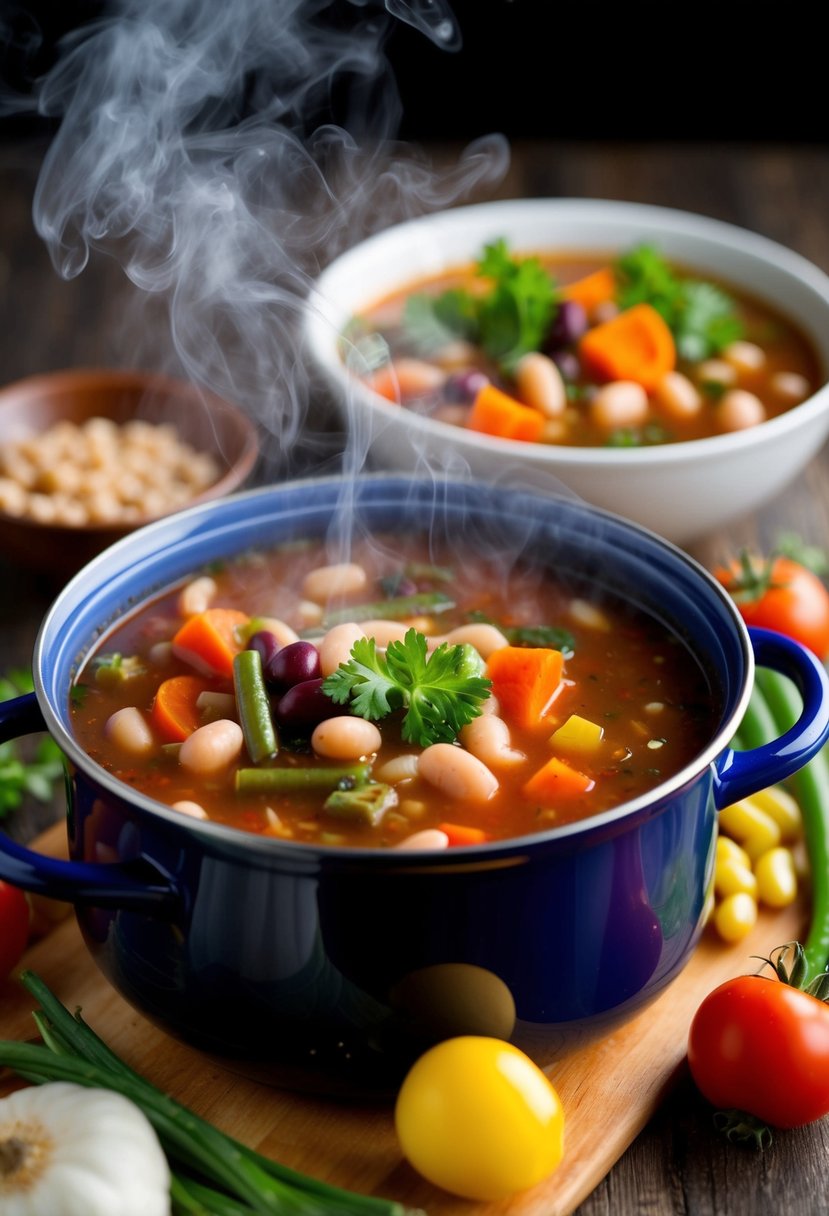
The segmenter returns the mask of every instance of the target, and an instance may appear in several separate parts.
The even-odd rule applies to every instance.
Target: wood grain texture
[[[387,1196],[436,1216],[569,1216],[596,1187],[654,1115],[682,1073],[689,1024],[702,997],[722,980],[758,968],[751,955],[767,955],[775,946],[800,935],[806,917],[801,904],[780,912],[763,914],[754,932],[741,943],[727,947],[707,931],[684,972],[633,1021],[584,1046],[557,1053],[540,1046],[532,1053],[559,1091],[565,1112],[565,1156],[555,1175],[535,1188],[501,1202],[474,1204],[450,1196],[421,1180],[400,1157],[389,1106],[354,1106],[282,1091],[264,1085],[170,1037],[143,1018],[115,993],[88,955],[73,916],[65,918],[31,948],[22,965],[40,975],[69,1009],[81,1007],[86,1021],[132,1066],[175,1098],[241,1140],[288,1165],[357,1192]],[[0,989],[0,1038],[32,1038],[31,1003],[24,990],[10,981]],[[35,845],[54,856],[62,853],[63,833],[60,826]]]
[[[772,144],[568,141],[552,138],[514,144],[507,176],[487,197],[547,196],[613,198],[684,208],[747,227],[792,247],[829,273],[829,225],[825,216],[829,188],[829,146]],[[616,1163],[579,1205],[576,1216],[825,1216],[829,1210],[829,1120],[780,1135],[762,1157],[730,1147],[714,1132],[708,1110],[681,1066],[663,1101],[654,1100],[652,1116]],[[97,257],[76,280],[61,280],[32,224],[32,199],[45,143],[3,137],[0,128],[0,378],[5,382],[46,369],[89,364],[130,365],[141,354],[124,339],[123,315],[133,291],[114,262]],[[829,461],[826,449],[816,453],[802,476],[759,512],[696,544],[692,551],[702,562],[714,561],[748,543],[771,544],[781,530],[797,531],[808,543],[829,546]],[[47,581],[10,567],[0,556],[0,671],[28,664],[37,630],[55,591]],[[60,806],[48,807],[27,803],[2,826],[18,839],[27,840],[60,813]],[[67,987],[90,966],[81,953],[56,967],[56,987]],[[216,1091],[208,1069],[203,1077],[202,1094],[220,1117],[226,1074],[215,1069]],[[6,988],[0,989],[0,1017],[18,1016],[27,1036],[32,1030],[27,1006],[15,1013]],[[288,1151],[297,1140],[293,1120],[285,1116],[273,1151]],[[452,164],[459,146],[432,146],[425,150],[440,163]],[[600,1102],[583,1088],[577,1095],[587,1113],[599,1111]],[[408,1173],[399,1161],[384,1167],[394,1184]],[[596,1121],[585,1124],[585,1141],[596,1135]],[[361,1148],[370,1165],[360,1167],[371,1174],[372,1147]],[[128,1037],[133,1024],[127,1011],[123,1034]],[[567,1175],[559,1171],[556,1184],[563,1188]],[[549,1203],[540,1210],[547,1216],[555,1210]],[[744,956],[734,969],[747,969]],[[332,1157],[325,1168],[339,1169]]]

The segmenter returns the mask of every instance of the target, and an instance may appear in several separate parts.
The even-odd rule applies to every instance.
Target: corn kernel
[[[758,914],[757,903],[752,896],[744,892],[739,892],[725,898],[715,909],[713,919],[714,926],[720,937],[727,942],[736,942],[742,940],[755,926]]]
[[[769,850],[757,859],[755,871],[759,900],[772,908],[782,908],[793,903],[797,895],[797,878],[795,870],[794,859],[790,850],[782,846],[778,846]]]
[[[582,752],[595,751],[599,746],[605,732],[600,725],[573,713],[554,733],[549,740],[551,744],[564,749]]]
[[[717,858],[715,864],[715,890],[717,895],[723,898],[741,892],[746,893],[756,898],[758,890],[758,883],[754,873],[751,868],[732,858]]]
[[[723,831],[737,840],[753,860],[769,849],[779,845],[781,837],[780,828],[773,818],[748,797],[722,809],[720,813],[720,826]]]
[[[719,834],[716,843],[716,864],[722,859],[731,859],[746,867],[751,869],[751,860],[748,854],[735,840],[728,836]]]
[[[783,786],[775,785],[752,795],[750,801],[774,819],[780,829],[782,842],[787,842],[798,839],[802,834],[803,828],[800,808],[794,797]]]

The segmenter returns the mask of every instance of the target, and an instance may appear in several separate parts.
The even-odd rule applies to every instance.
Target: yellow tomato
[[[559,1095],[544,1073],[519,1049],[500,1039],[481,1036],[460,1036],[438,1043],[416,1061],[401,1085],[395,1108],[395,1129],[404,1155],[418,1172],[443,1189],[470,1199],[497,1199],[529,1187],[547,1177],[559,1164],[563,1151],[564,1116]]]

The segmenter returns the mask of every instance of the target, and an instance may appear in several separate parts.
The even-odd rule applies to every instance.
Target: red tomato
[[[20,960],[27,946],[30,930],[30,908],[25,892],[0,880],[0,980],[7,977]]]
[[[791,558],[780,556],[767,561],[759,559],[745,559],[715,570],[714,574],[732,595],[743,618],[748,625],[767,628],[794,638],[810,649],[823,661],[829,654],[829,591],[820,578],[806,567]]]
[[[789,1128],[808,1124],[829,1113],[829,1006],[814,996],[781,981],[760,976],[744,976],[725,982],[708,995],[699,1007],[690,1027],[687,1058],[693,1079],[704,1096],[719,1110],[734,1109],[751,1114],[773,1127]]]

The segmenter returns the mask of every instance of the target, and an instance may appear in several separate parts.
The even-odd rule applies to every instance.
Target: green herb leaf
[[[648,303],[662,315],[672,331],[680,357],[689,361],[701,360],[719,352],[726,346],[742,336],[743,327],[731,297],[714,283],[678,276],[657,249],[643,243],[620,256],[615,263],[615,271],[619,285],[618,302],[623,310],[640,303]]]
[[[404,311],[403,323],[407,339],[421,353],[427,354],[452,339],[459,338],[476,343],[508,374],[524,354],[539,349],[555,313],[556,295],[554,280],[536,257],[519,258],[510,254],[505,240],[501,238],[486,246],[475,268],[477,276],[491,280],[491,289],[482,293],[473,293],[461,288],[453,288],[433,297],[421,293],[409,300]]]
[[[54,784],[63,774],[63,756],[56,743],[48,736],[40,741],[31,759],[27,759],[22,755],[17,740],[10,740],[0,744],[0,818],[17,809],[27,796],[47,804],[53,796]],[[20,669],[13,669],[0,678],[0,701],[8,700],[32,691],[33,683],[31,672]]]
[[[424,747],[433,743],[454,741],[461,728],[480,714],[480,706],[489,697],[490,681],[470,671],[468,650],[463,646],[444,643],[428,654],[426,637],[413,628],[408,630],[403,640],[390,643],[384,656],[378,653],[373,638],[359,639],[353,646],[350,659],[324,680],[322,689],[337,704],[349,704],[352,713],[376,722],[396,710],[405,710],[402,726],[403,739]]]

